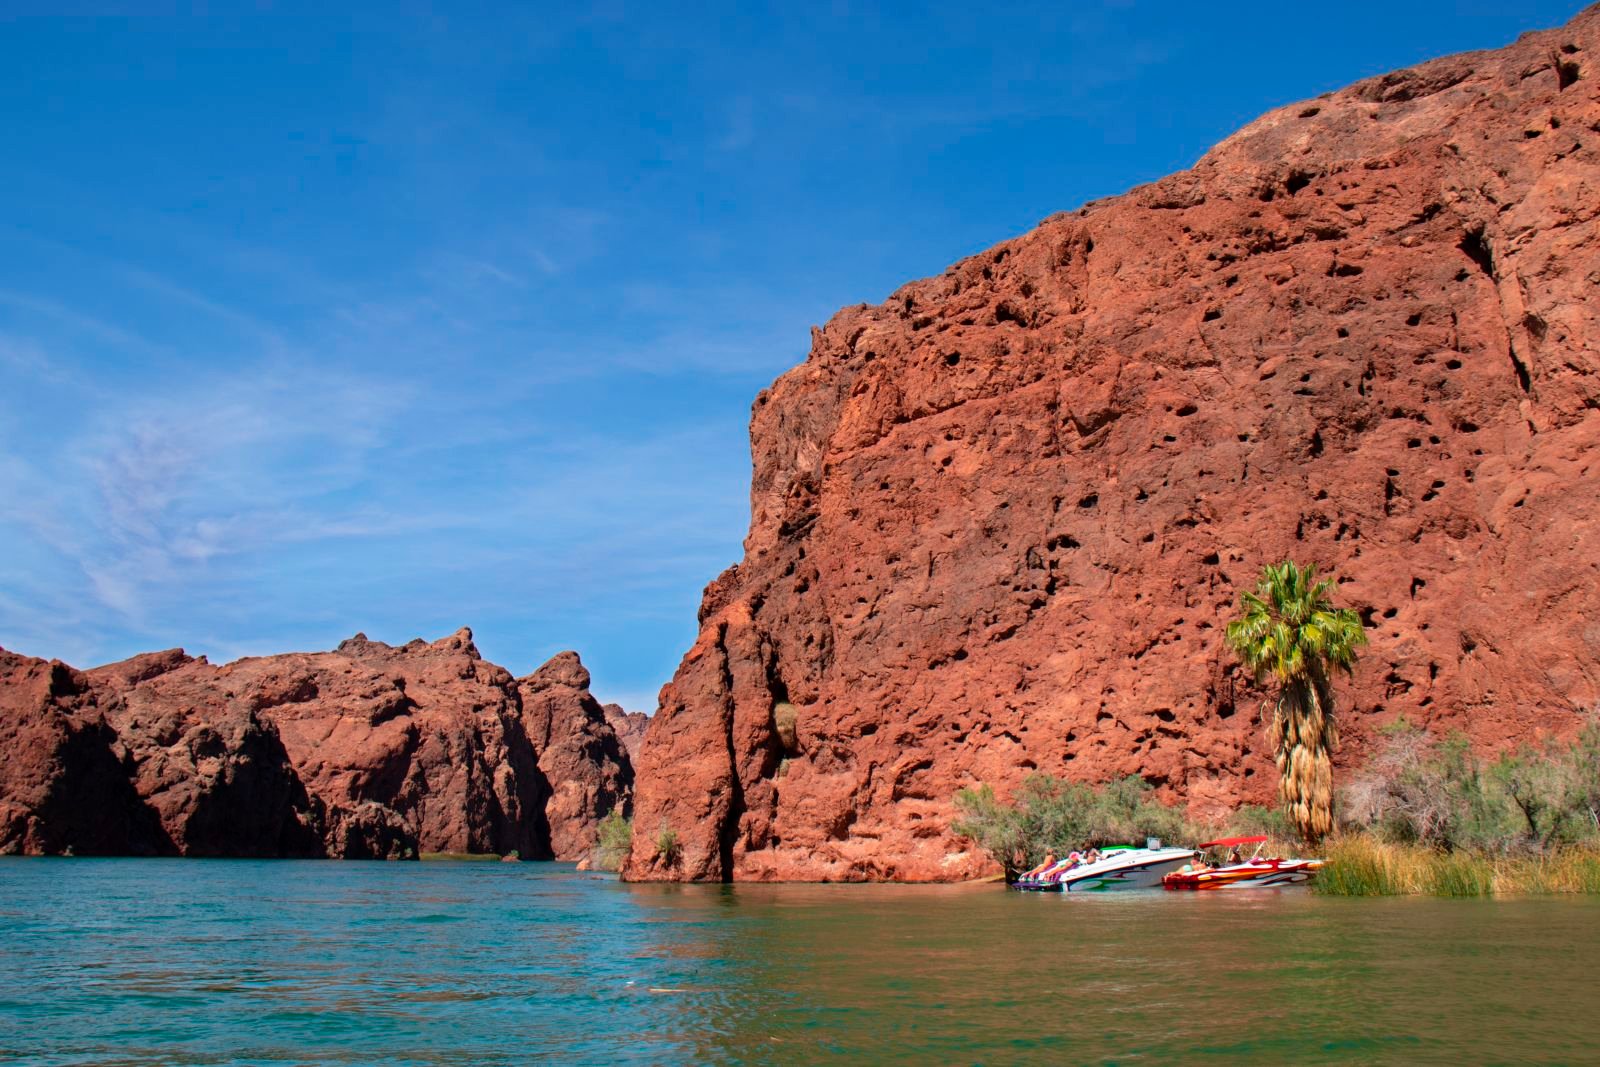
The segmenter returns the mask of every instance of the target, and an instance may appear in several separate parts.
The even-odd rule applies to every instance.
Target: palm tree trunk
[[[1336,735],[1333,724],[1330,687],[1310,677],[1300,677],[1290,681],[1281,689],[1269,735],[1279,772],[1280,793],[1286,811],[1300,833],[1310,843],[1315,843],[1332,831],[1332,775],[1330,750]]]

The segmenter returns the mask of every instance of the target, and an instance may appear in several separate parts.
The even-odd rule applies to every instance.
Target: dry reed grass
[[[1421,846],[1387,843],[1365,835],[1346,835],[1328,841],[1324,856],[1326,863],[1313,884],[1319,893],[1348,896],[1425,895],[1448,897],[1471,897],[1571,893],[1600,893],[1600,851],[1574,848],[1546,855],[1496,857],[1466,852],[1443,852]]]

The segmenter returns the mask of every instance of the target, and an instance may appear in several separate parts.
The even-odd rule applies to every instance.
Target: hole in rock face
[[[1392,619],[1396,617],[1398,613],[1398,609],[1394,607],[1386,608],[1382,613],[1382,617],[1385,619]]]
[[[1419,591],[1426,587],[1426,581],[1417,577],[1413,577],[1410,584],[1410,596],[1414,599]]]
[[[1348,338],[1350,335],[1350,331],[1344,327],[1339,327],[1336,332],[1337,336],[1340,338]]]
[[[1484,229],[1480,227],[1466,233],[1458,244],[1458,248],[1467,255],[1485,276],[1494,278],[1494,255]]]
[[[1286,189],[1289,195],[1293,196],[1310,184],[1312,176],[1303,172],[1296,171],[1291,173],[1286,180]]]
[[[1220,555],[1216,552],[1211,552],[1202,558],[1202,563],[1206,565],[1218,565],[1220,562]]]
[[[1407,317],[1406,324],[1409,327],[1416,327],[1422,322],[1422,314],[1420,311],[1414,313]]]
[[[1175,413],[1180,417],[1187,417],[1196,413],[1198,409],[1195,404],[1189,403],[1180,407]]]
[[[1098,495],[1092,493],[1081,498],[1077,506],[1081,509],[1092,509],[1096,507],[1098,503]]]
[[[945,355],[944,362],[947,366],[957,366],[960,362],[961,358],[960,353],[952,352]]]
[[[1221,318],[1222,313],[1220,309],[1214,308],[1208,310],[1204,313],[1202,321],[1207,322],[1214,321]]]
[[[1581,76],[1580,67],[1576,62],[1557,58],[1554,63],[1558,78],[1558,90],[1563,91],[1575,84]]]
[[[1446,369],[1451,370],[1459,370],[1463,365],[1461,360],[1457,359],[1451,359],[1446,362]]]
[[[1320,113],[1321,108],[1316,106],[1311,106],[1301,111],[1298,117],[1303,118],[1310,118],[1315,116]]]

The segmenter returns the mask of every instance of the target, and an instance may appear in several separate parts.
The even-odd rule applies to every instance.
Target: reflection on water
[[[618,1062],[874,1060],[896,1055],[945,1062],[1168,1062],[1182,1055],[1224,1062],[1595,1061],[1600,1055],[1591,1016],[1600,991],[1600,904],[1591,899],[1476,901],[1323,899],[1299,890],[1205,894],[1146,893],[1084,898],[1007,893],[995,886],[625,886],[560,865],[0,859],[0,1061],[193,1063],[284,1062],[518,1063],[542,1058]]]

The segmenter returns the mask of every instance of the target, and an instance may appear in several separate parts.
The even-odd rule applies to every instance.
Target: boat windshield
[[[1227,865],[1258,861],[1268,839],[1265,835],[1252,835],[1254,836],[1229,837],[1203,843],[1198,847],[1202,850],[1214,850],[1212,854],[1222,859],[1216,865]],[[1255,846],[1248,854],[1244,850],[1249,846]]]

